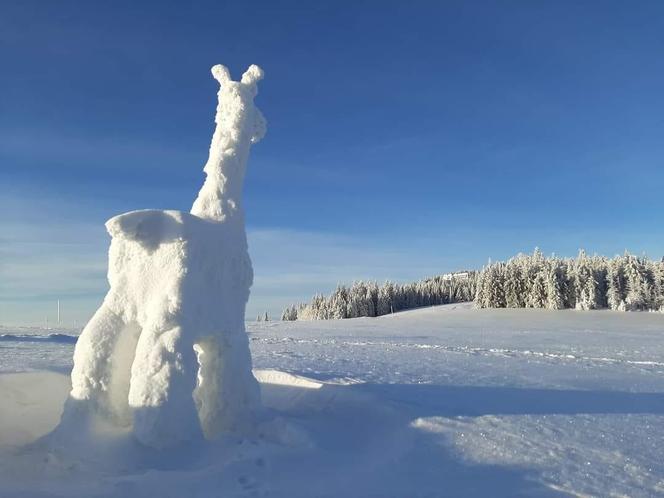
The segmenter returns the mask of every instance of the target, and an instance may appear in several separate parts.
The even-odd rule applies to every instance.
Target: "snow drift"
[[[245,310],[253,275],[247,244],[242,206],[242,187],[251,144],[258,142],[265,134],[265,120],[253,102],[263,71],[253,64],[238,82],[232,81],[225,66],[217,65],[211,69],[220,86],[214,133],[205,170],[206,179],[190,213],[168,210],[140,210],[116,216],[105,223],[112,240],[109,253],[108,277],[110,288],[101,306],[82,332],[75,349],[71,391],[58,432],[67,436],[69,427],[78,432],[90,416],[99,417],[118,426],[132,426],[136,438],[145,445],[159,448],[197,439],[203,435],[211,439],[223,432],[244,433],[251,429],[260,398],[258,385],[251,371],[251,359],[244,323]]]

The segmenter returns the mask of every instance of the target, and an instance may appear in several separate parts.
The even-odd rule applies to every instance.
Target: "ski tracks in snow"
[[[624,357],[618,357],[590,356],[566,352],[542,351],[527,349],[491,348],[467,346],[459,346],[429,343],[364,340],[350,340],[342,338],[328,338],[264,337],[254,337],[250,340],[267,345],[284,345],[286,349],[272,352],[276,356],[284,356],[301,357],[302,355],[287,348],[289,344],[295,347],[304,345],[345,348],[376,348],[382,350],[431,350],[446,353],[477,356],[543,360],[553,363],[583,363],[592,365],[611,364],[635,368],[656,373],[664,373],[664,362],[653,360],[631,359]],[[621,355],[628,353],[617,352]]]

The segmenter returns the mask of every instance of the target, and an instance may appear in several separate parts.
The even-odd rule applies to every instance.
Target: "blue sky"
[[[85,322],[104,296],[108,238],[102,223],[117,213],[140,208],[189,209],[201,183],[213,122],[216,86],[208,71],[213,64],[224,63],[237,78],[250,62],[262,65],[266,75],[256,101],[268,120],[268,136],[252,150],[245,197],[250,245],[256,276],[247,315],[266,310],[276,316],[284,305],[359,278],[409,280],[463,268],[473,268],[539,246],[546,253],[574,255],[579,247],[608,256],[626,249],[658,258],[664,254],[664,2],[341,2],[8,2],[0,4],[0,324],[37,324],[55,317],[55,300],[62,300],[64,323]]]

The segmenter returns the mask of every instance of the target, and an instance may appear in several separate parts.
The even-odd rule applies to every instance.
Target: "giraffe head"
[[[261,140],[265,134],[266,122],[260,110],[254,105],[253,100],[258,93],[257,82],[263,79],[263,71],[259,66],[252,64],[243,74],[240,81],[232,81],[229,70],[219,63],[211,68],[212,75],[220,83],[220,89],[218,94],[220,104],[217,109],[217,123],[224,122],[224,118],[228,118],[230,113],[235,117],[243,117],[245,122],[239,123],[237,119],[233,120],[232,125],[250,133],[251,143],[255,143]],[[244,109],[244,113],[235,112],[239,105]]]

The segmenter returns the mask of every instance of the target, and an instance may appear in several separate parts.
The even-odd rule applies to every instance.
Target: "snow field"
[[[450,305],[411,311],[374,319],[316,322],[264,322],[248,324],[252,354],[265,408],[260,434],[256,439],[228,438],[179,451],[177,456],[143,448],[126,433],[101,431],[92,442],[93,458],[24,443],[48,430],[46,419],[37,431],[27,414],[12,426],[25,434],[20,443],[4,440],[0,453],[0,496],[183,496],[262,496],[291,497],[594,496],[650,497],[664,494],[664,465],[660,456],[664,434],[664,316],[654,313],[625,313],[606,311],[478,310],[466,305]],[[6,434],[6,406],[19,404],[16,392],[37,392],[49,383],[26,378],[20,389],[7,390],[20,376],[0,376],[0,395],[4,401],[0,434]],[[60,409],[67,389],[61,386],[59,404],[34,394],[39,412],[46,413]],[[34,341],[35,363],[41,365],[37,353],[44,343]]]

